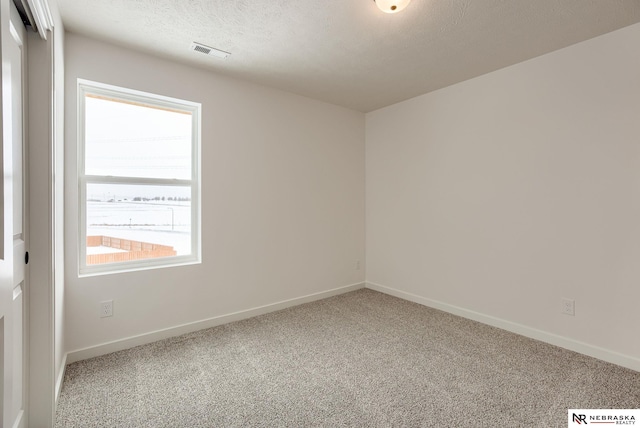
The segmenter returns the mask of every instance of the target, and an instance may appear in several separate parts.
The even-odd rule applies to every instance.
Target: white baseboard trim
[[[68,353],[65,353],[63,357],[56,381],[55,386],[55,407],[57,408],[58,401],[61,391],[65,373],[67,363]]]
[[[640,372],[640,358],[627,355],[558,335],[506,320],[434,300],[386,286],[366,281],[366,288],[374,290],[406,300],[456,315],[534,339],[567,349],[575,352],[618,365]]]
[[[176,326],[126,338],[68,352],[66,356],[66,363],[71,363],[150,343],[161,340],[224,324],[249,318],[326,298],[360,289],[365,287],[365,283],[361,282],[329,290],[258,307]]]

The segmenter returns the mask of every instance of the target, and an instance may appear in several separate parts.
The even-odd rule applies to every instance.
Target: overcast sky
[[[192,119],[191,115],[94,98],[85,97],[85,125],[86,157],[85,173],[89,175],[105,175],[139,177],[190,179],[191,153],[191,135]]]

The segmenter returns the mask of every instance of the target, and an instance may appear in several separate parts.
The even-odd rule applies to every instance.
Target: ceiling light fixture
[[[386,13],[396,13],[401,11],[407,7],[411,0],[374,0],[374,1],[380,10]]]

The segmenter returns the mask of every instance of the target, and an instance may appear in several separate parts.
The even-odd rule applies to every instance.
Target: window
[[[79,269],[80,275],[117,272],[198,262],[200,258],[199,160],[200,144],[200,104],[87,81],[79,80],[78,84],[79,228]]]

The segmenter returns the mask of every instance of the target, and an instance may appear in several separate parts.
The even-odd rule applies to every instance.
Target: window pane
[[[87,200],[86,207],[87,265],[91,265],[170,256],[191,254],[191,189],[187,186],[132,185],[110,184],[91,184],[87,184]]]
[[[85,95],[85,174],[90,175],[183,179],[191,179],[192,116],[190,113],[148,106],[91,95]]]

